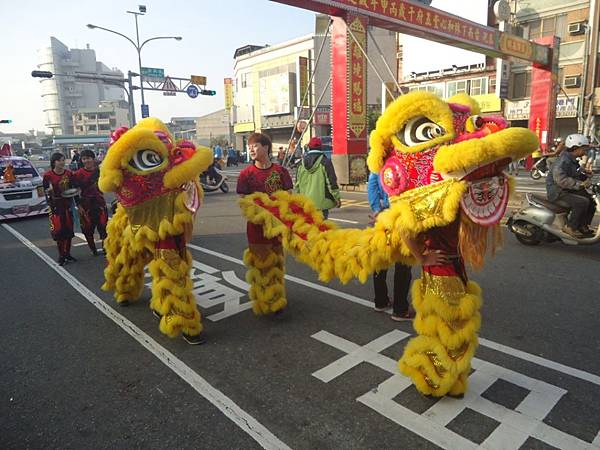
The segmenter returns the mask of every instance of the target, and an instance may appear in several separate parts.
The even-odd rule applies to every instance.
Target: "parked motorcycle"
[[[520,243],[530,246],[534,246],[544,242],[560,241],[569,245],[588,245],[600,242],[600,226],[593,237],[576,238],[562,231],[567,222],[567,217],[571,207],[563,201],[550,202],[543,196],[529,193],[525,195],[529,206],[515,212],[508,220],[507,224],[508,228],[515,236]],[[595,182],[590,188],[597,213],[600,213],[600,182]]]
[[[548,175],[549,168],[548,165],[547,157],[542,157],[535,163],[530,172],[531,179],[537,180]]]
[[[200,183],[202,187],[205,192],[212,192],[216,191],[220,189],[224,193],[229,192],[229,187],[227,183],[228,178],[226,174],[220,170],[220,168],[215,164],[213,164],[213,170],[208,170],[200,175]]]

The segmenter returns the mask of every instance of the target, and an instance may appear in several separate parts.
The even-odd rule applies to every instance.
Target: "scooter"
[[[561,201],[551,202],[542,196],[529,193],[525,195],[529,206],[515,212],[508,220],[507,225],[509,230],[514,233],[517,240],[524,245],[534,246],[544,242],[561,241],[568,245],[590,245],[600,242],[600,226],[593,237],[576,238],[562,231],[567,222],[567,217],[571,207],[566,203]],[[592,198],[596,205],[596,211],[600,214],[600,182],[591,185]]]
[[[216,191],[220,189],[224,193],[229,192],[229,187],[227,183],[228,178],[226,174],[219,169],[218,165],[214,164],[214,171],[216,174],[215,180],[209,180],[208,175],[208,170],[201,174],[200,179],[200,183],[202,187],[205,192],[212,192]]]
[[[548,171],[549,167],[548,166],[547,157],[542,157],[535,163],[530,172],[531,179],[537,180],[548,175]]]

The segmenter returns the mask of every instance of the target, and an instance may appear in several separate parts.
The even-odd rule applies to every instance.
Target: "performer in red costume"
[[[93,255],[98,254],[94,239],[94,233],[96,228],[102,241],[107,237],[106,228],[108,217],[108,213],[106,203],[104,198],[98,187],[99,169],[96,163],[94,151],[86,149],[81,152],[81,161],[84,167],[76,171],[73,175],[73,180],[76,187],[81,188],[80,196],[79,209],[81,228],[82,232],[85,236],[89,247]]]
[[[71,208],[71,198],[62,195],[66,193],[68,195],[73,192],[72,179],[72,174],[69,170],[65,169],[65,157],[60,153],[53,153],[50,161],[51,169],[44,174],[43,181],[43,185],[50,210],[49,215],[50,225],[50,229],[52,237],[57,243],[59,256],[58,261],[59,265],[63,265],[68,261],[77,261],[70,254],[71,240],[74,235],[73,230],[73,220]]]
[[[252,301],[253,312],[257,315],[279,314],[287,304],[284,282],[284,266],[285,260],[280,238],[276,237],[270,239],[264,235],[262,225],[252,223],[248,220],[247,227],[248,248],[244,254],[244,262],[248,270],[246,276],[247,280],[256,280],[248,295]],[[262,192],[271,195],[275,194],[279,191],[287,191],[293,189],[293,183],[288,171],[282,166],[271,161],[272,143],[269,137],[261,133],[254,133],[248,138],[249,154],[254,163],[240,173],[237,184],[237,193],[244,196],[257,192]]]

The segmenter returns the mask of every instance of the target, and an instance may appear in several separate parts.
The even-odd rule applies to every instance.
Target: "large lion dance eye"
[[[445,133],[444,129],[439,125],[424,116],[418,116],[407,122],[397,135],[403,145],[412,146],[423,143],[444,135]]]
[[[140,150],[135,153],[129,163],[133,168],[142,171],[149,171],[162,164],[163,158],[160,154],[153,150],[146,149],[144,150]]]

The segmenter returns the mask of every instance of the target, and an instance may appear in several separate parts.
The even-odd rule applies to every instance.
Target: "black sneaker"
[[[69,254],[65,256],[66,261],[75,262],[78,260]]]
[[[66,259],[64,257],[60,257],[58,260],[58,265],[60,266],[64,266],[66,262]]]
[[[94,256],[98,256],[98,252],[97,249],[96,249],[92,250],[93,257]]]
[[[124,300],[120,302],[118,302],[118,305],[121,307],[127,307],[131,304],[130,303],[128,300]]]
[[[188,344],[193,345],[199,345],[205,343],[205,339],[203,333],[198,334],[193,336],[182,333],[183,338]]]
[[[155,317],[159,320],[163,319],[162,318],[162,315],[160,313],[153,309],[151,309],[151,311],[154,317]]]

